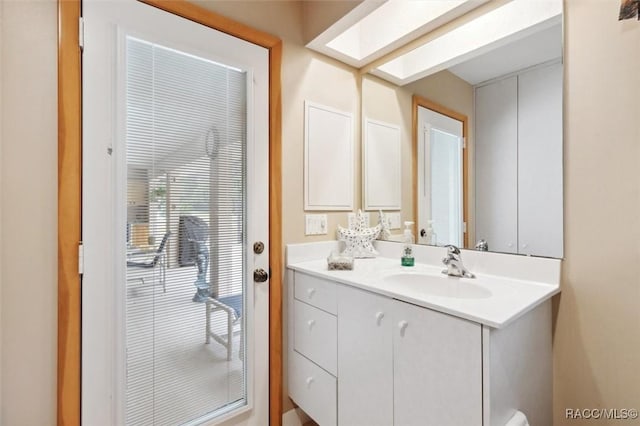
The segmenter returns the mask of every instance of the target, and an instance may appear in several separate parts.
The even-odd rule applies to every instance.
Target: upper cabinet
[[[552,257],[562,257],[563,214],[562,181],[562,67],[560,62],[552,65],[542,66],[476,88],[475,109],[476,113],[476,238],[486,240],[492,251]]]

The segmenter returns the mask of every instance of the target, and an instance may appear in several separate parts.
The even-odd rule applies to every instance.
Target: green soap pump
[[[405,226],[403,240],[403,250],[402,254],[401,261],[402,266],[414,266],[415,260],[413,254],[413,249],[414,237],[412,233],[411,227],[415,222],[407,221],[403,223]]]

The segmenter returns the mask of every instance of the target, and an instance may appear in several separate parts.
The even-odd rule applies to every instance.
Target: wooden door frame
[[[57,373],[57,425],[62,426],[80,425],[81,405],[81,285],[79,273],[78,245],[81,241],[82,199],[82,105],[81,52],[79,46],[79,19],[81,15],[81,0],[58,0],[58,350]],[[270,240],[269,335],[269,425],[281,425],[282,417],[282,290],[283,256],[281,218],[282,208],[281,113],[281,74],[282,41],[276,37],[182,0],[141,0],[150,5],[265,48],[269,50],[269,236]]]
[[[419,237],[418,230],[418,224],[419,220],[418,213],[418,122],[418,107],[423,107],[431,110],[456,120],[462,122],[463,126],[463,140],[467,147],[463,151],[463,179],[462,183],[463,191],[463,220],[467,225],[467,231],[463,235],[463,242],[464,248],[469,248],[469,234],[468,230],[469,218],[469,209],[468,196],[469,192],[468,171],[469,164],[468,155],[469,148],[468,141],[468,117],[449,108],[418,95],[412,95],[412,152],[414,211],[416,238],[417,241]]]

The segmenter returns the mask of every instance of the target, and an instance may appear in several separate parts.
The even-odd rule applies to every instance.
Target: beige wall
[[[2,293],[2,363],[1,368],[2,386],[2,413],[1,424],[14,426],[55,425],[57,313],[57,216],[56,211],[57,183],[57,113],[56,38],[57,30],[56,3],[51,0],[37,2],[25,1],[0,1],[3,17],[1,39],[2,46],[2,158],[1,171],[2,241],[1,271]]]
[[[640,279],[636,270],[640,260],[640,179],[636,170],[640,154],[640,86],[637,79],[640,74],[640,23],[616,21],[618,0],[568,0],[566,18],[566,112],[565,255],[562,295],[557,302],[554,343],[555,425],[597,424],[593,422],[565,421],[564,407],[640,407]],[[3,18],[1,26],[2,106],[0,171],[2,248],[0,278],[2,285],[1,310],[2,425],[51,425],[55,423],[56,339],[56,12],[55,2],[49,1],[0,1]],[[351,69],[302,49],[301,6],[294,2],[216,2],[209,5],[226,15],[276,34],[284,39],[283,99],[283,219],[285,242],[304,241],[302,192],[303,100],[308,98],[358,112],[358,80]],[[333,215],[332,224],[343,221],[344,215]],[[334,77],[320,77],[327,71]]]
[[[640,275],[637,270],[640,260],[640,175],[638,171],[640,150],[640,21],[617,22],[616,18],[620,2],[613,0],[569,0],[566,5],[565,52],[565,259],[563,266],[562,293],[557,302],[554,342],[554,425],[600,425],[611,424],[640,425],[640,421],[569,421],[564,419],[564,408],[640,408]]]

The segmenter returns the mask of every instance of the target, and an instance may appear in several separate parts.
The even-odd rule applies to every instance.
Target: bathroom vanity
[[[382,256],[374,259],[356,259],[353,271],[328,271],[322,253],[330,253],[332,243],[288,245],[289,333],[289,396],[320,425],[367,426],[379,425],[504,426],[517,410],[524,412],[532,425],[551,425],[552,366],[551,351],[551,297],[559,291],[560,260],[464,251],[465,265],[477,275],[476,279],[447,277],[438,263],[445,251],[437,247],[416,246],[416,267],[401,267],[399,259],[391,256],[399,247],[389,243],[376,244]]]

